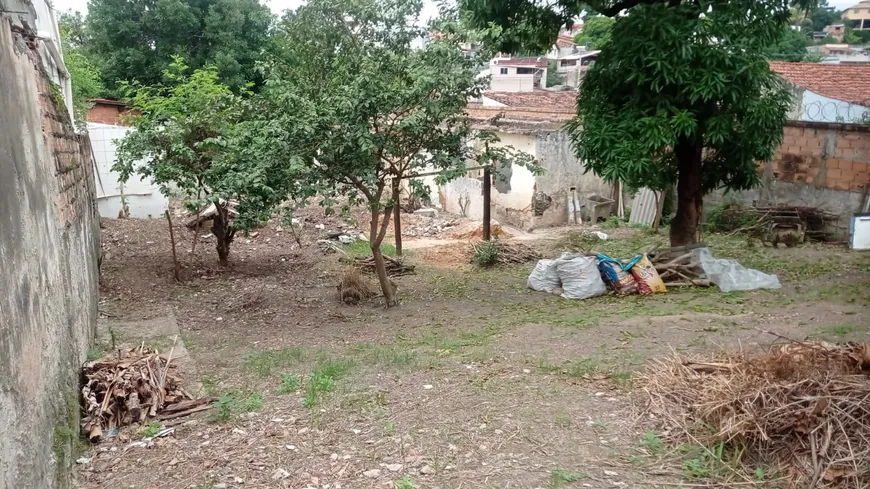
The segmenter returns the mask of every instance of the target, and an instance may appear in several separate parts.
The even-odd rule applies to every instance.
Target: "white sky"
[[[86,13],[87,9],[87,0],[53,0],[54,7],[59,11],[64,11],[71,10]],[[304,0],[264,0],[274,14],[280,15],[285,9],[293,9],[304,3]],[[435,0],[424,0],[424,6],[421,18],[426,21],[437,14],[438,8]],[[828,5],[836,7],[839,11],[857,4],[861,0],[828,0]]]
[[[56,10],[64,12],[68,10],[77,11],[84,13],[87,11],[87,0],[53,0],[52,3]],[[304,3],[304,0],[260,0],[265,2],[276,15],[280,15],[285,9],[294,9]],[[432,0],[424,0],[424,6],[421,18],[425,20],[435,16],[438,10],[436,2]]]

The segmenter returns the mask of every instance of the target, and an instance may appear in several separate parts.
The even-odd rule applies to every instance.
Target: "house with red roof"
[[[770,66],[791,88],[794,94],[794,104],[789,116],[789,120],[807,121],[812,122],[853,123],[870,121],[870,65],[858,64],[834,64],[771,62]]]

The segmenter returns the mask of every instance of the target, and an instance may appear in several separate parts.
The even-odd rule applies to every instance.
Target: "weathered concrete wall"
[[[68,487],[74,444],[77,439],[78,395],[78,370],[95,331],[97,315],[99,231],[94,202],[94,189],[90,145],[86,138],[75,134],[60,90],[45,71],[40,39],[16,17],[0,15],[0,196],[0,262],[4,267],[0,279],[0,489]]]
[[[705,198],[706,203],[739,202],[749,205],[786,204],[817,207],[840,216],[840,220],[831,231],[842,237],[847,236],[850,216],[860,210],[866,189],[870,182],[870,126],[850,124],[806,122],[792,121],[785,127],[783,143],[778,149],[773,161],[761,164],[759,169],[762,174],[762,185],[754,190],[725,194],[718,192]]]

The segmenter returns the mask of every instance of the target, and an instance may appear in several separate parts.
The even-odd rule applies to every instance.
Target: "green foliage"
[[[161,428],[160,423],[156,422],[152,422],[143,429],[141,434],[143,438],[152,438],[160,432]]]
[[[395,489],[413,489],[417,486],[417,482],[413,479],[407,476],[402,477],[404,478],[394,481]]]
[[[81,127],[86,125],[87,119],[87,112],[91,105],[87,99],[100,97],[104,93],[104,88],[100,78],[99,67],[94,57],[83,46],[87,39],[84,27],[84,19],[80,13],[59,13],[57,18],[58,26],[61,36],[61,48],[63,53],[64,63],[70,76],[73,100],[73,109],[76,125]]]
[[[371,249],[369,241],[358,240],[343,246],[343,249],[349,254],[355,256],[366,256],[371,254]],[[381,253],[388,256],[396,256],[397,251],[394,245],[390,243],[382,243],[380,246]]]
[[[249,81],[258,79],[254,65],[269,42],[268,33],[273,18],[267,6],[256,0],[91,0],[88,4],[87,31],[89,35],[88,49],[101,63],[102,80],[114,96],[123,96],[123,81],[149,86],[168,82],[161,76],[170,66],[174,56],[183,56],[194,70],[213,65],[219,82],[237,92],[245,90]]]
[[[758,215],[738,204],[723,204],[716,206],[710,206],[707,210],[704,222],[704,228],[706,232],[713,233],[728,233],[752,225],[758,221]]]
[[[345,376],[354,365],[352,361],[348,359],[324,359],[316,368],[312,373],[308,381],[306,388],[306,395],[303,401],[304,407],[313,408],[324,394],[333,391],[336,386],[336,382]]]
[[[609,17],[598,15],[584,17],[583,29],[574,38],[574,42],[580,46],[585,46],[587,42],[591,44],[591,49],[600,49],[610,41],[613,27],[615,20]]]
[[[247,369],[255,372],[262,377],[269,377],[276,371],[298,363],[302,361],[304,357],[304,350],[300,347],[291,347],[282,349],[259,351],[249,351],[244,356],[244,363]]]
[[[820,45],[833,44],[839,44],[843,42],[839,40],[828,34],[822,39],[818,41],[819,46]]]
[[[549,59],[548,62],[548,66],[546,82],[547,87],[551,87],[557,85],[561,85],[563,81],[557,70],[558,70],[558,65],[556,60]]]
[[[228,421],[236,415],[261,410],[264,404],[264,399],[261,394],[246,392],[236,391],[220,396],[215,402],[214,406],[209,416],[209,421],[218,422]]]
[[[290,374],[286,375],[282,375],[282,381],[277,390],[278,394],[283,395],[295,392],[299,390],[301,386],[301,383],[298,376],[294,374]]]
[[[484,241],[476,245],[475,244],[473,258],[474,264],[480,267],[489,267],[498,263],[500,244],[498,240],[491,240],[489,241]]]
[[[547,487],[549,489],[557,489],[563,487],[567,483],[577,482],[588,477],[588,474],[584,473],[576,473],[559,469],[555,469],[551,471],[550,482]]]
[[[806,47],[810,42],[808,35],[799,30],[792,29],[787,26],[783,28],[783,33],[779,40],[774,44],[765,47],[764,54],[767,59],[778,61],[799,62],[804,61],[807,57]]]
[[[826,26],[838,23],[841,18],[841,12],[838,11],[833,7],[828,6],[827,0],[820,0],[813,5],[812,5],[807,16],[811,21],[811,27],[813,31],[822,31]]]
[[[621,223],[621,219],[617,216],[610,216],[604,221],[600,223],[600,227],[606,229],[610,228],[611,229],[615,228],[619,228]]]

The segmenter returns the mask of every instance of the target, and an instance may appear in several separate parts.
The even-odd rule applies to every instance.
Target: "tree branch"
[[[624,10],[629,9],[638,5],[643,4],[650,5],[658,3],[666,3],[670,6],[673,6],[673,0],[627,0],[618,2],[606,8],[596,9],[596,11],[602,15],[609,17],[614,17]],[[677,5],[680,2],[677,0]]]

